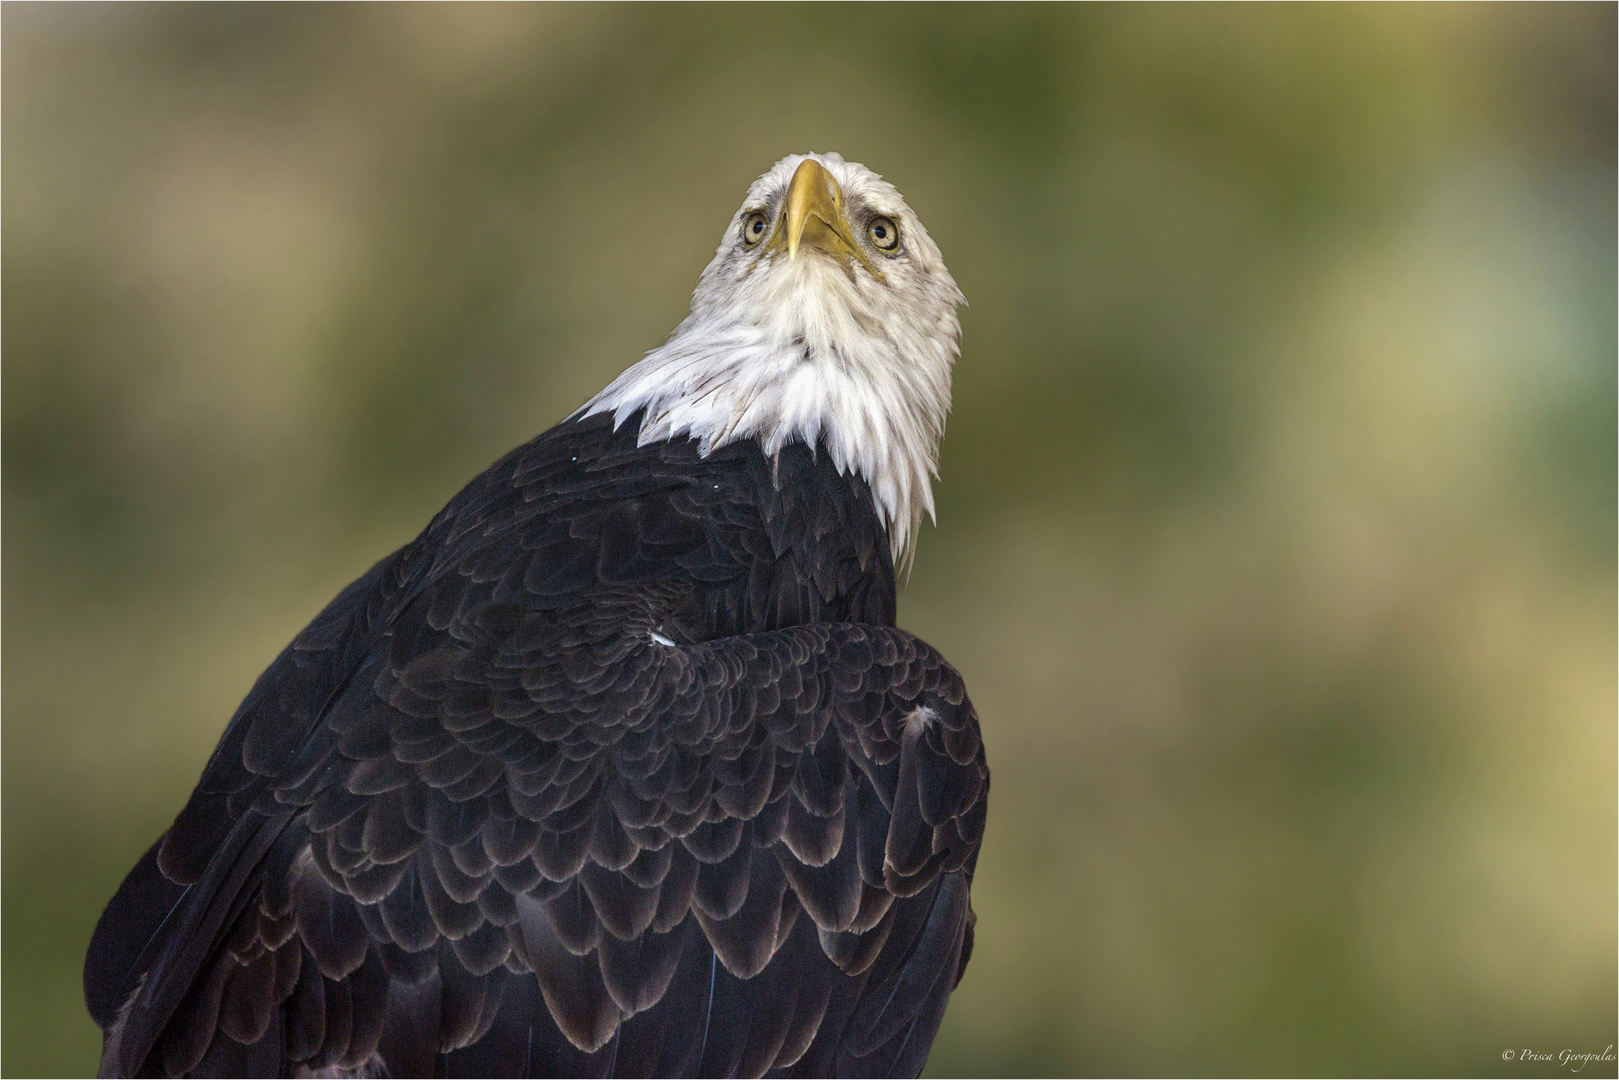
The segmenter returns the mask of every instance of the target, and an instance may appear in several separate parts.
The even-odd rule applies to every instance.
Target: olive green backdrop
[[[670,330],[748,182],[786,152],[835,149],[888,175],[926,221],[970,301],[938,496],[900,616],[960,666],[980,708],[995,784],[977,884],[978,949],[938,1039],[929,1074],[1562,1074],[1504,1052],[1601,1051],[1616,1040],[1615,7],[103,7],[11,6],[3,10],[4,830],[3,1070],[10,1075],[89,1073],[100,1043],[79,1002],[79,963],[102,903],[183,802],[234,705],[284,642],[343,584],[414,534],[455,490],[505,450],[557,421]]]

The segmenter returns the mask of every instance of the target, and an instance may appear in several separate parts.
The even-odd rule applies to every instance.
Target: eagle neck
[[[870,489],[897,567],[908,568],[923,514],[934,516],[932,479],[937,476],[938,451],[950,402],[950,378],[956,349],[953,331],[937,340],[920,335],[907,342],[883,332],[830,333],[823,320],[797,319],[780,326],[708,320],[695,311],[664,344],[626,371],[579,411],[582,416],[611,412],[616,426],[641,411],[639,445],[686,436],[697,440],[703,456],[738,440],[755,439],[768,458],[794,442],[828,454],[839,473],[857,475]]]

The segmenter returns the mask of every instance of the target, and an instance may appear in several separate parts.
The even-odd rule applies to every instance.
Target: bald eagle
[[[971,953],[975,916],[968,896],[985,822],[988,773],[976,715],[957,672],[929,645],[896,627],[896,583],[931,501],[964,300],[927,232],[890,183],[833,153],[784,158],[752,185],[672,336],[566,420],[500,460],[457,495],[417,537],[342,591],[268,667],[232,718],[189,801],[109,902],[91,941],[83,977],[89,1011],[104,1033],[102,1075],[916,1076]]]

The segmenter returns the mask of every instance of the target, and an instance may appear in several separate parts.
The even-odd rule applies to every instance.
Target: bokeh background
[[[233,706],[277,650],[341,586],[416,532],[459,486],[510,447],[557,421],[669,331],[748,182],[786,152],[831,148],[887,174],[924,218],[970,300],[938,501],[900,615],[961,667],[982,714],[996,785],[976,889],[978,949],[938,1039],[929,1074],[1559,1074],[1501,1058],[1504,1049],[1602,1051],[1616,1031],[1616,355],[1615,6],[1043,7],[6,6],[3,13],[4,829],[3,1071],[10,1075],[91,1073],[100,1044],[78,996],[81,955],[103,902],[184,801]]]

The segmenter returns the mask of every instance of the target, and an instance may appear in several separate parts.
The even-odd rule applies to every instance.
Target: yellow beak
[[[819,251],[847,265],[858,260],[879,281],[884,277],[870,262],[854,240],[843,207],[843,194],[839,182],[815,159],[805,159],[796,170],[789,187],[783,215],[772,246],[785,246],[789,257],[796,258],[801,247]]]

